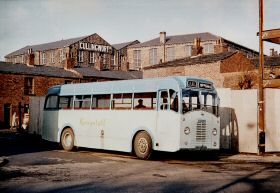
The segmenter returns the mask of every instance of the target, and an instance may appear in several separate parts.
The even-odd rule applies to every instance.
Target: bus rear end
[[[58,142],[58,125],[59,111],[58,104],[59,100],[60,86],[56,86],[49,89],[48,93],[45,100],[43,115],[43,121],[42,138],[49,141]]]

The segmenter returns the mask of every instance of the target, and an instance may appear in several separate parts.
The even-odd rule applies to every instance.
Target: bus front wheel
[[[142,131],[138,133],[135,138],[134,141],[133,145],[134,151],[137,157],[141,159],[149,159],[150,155],[151,157],[152,149],[152,140],[149,134],[145,131]]]
[[[74,148],[74,134],[71,128],[68,128],[64,130],[61,136],[61,144],[64,150],[68,151],[72,151]]]

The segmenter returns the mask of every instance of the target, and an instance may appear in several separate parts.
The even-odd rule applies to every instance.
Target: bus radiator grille
[[[196,141],[199,142],[206,142],[206,120],[198,120],[197,124],[196,133]]]

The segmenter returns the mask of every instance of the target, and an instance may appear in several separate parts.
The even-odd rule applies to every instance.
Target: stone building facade
[[[134,41],[128,42],[117,44],[115,44],[111,45],[115,48],[114,57],[115,65],[115,70],[120,70],[125,71],[129,70],[128,62],[127,53],[128,46],[134,45],[139,43],[141,43],[137,40]]]
[[[31,65],[40,65],[57,67],[62,68],[87,67],[93,67],[99,70],[110,70],[114,68],[114,48],[106,41],[97,34],[96,33],[91,35],[75,38],[63,40],[42,44],[37,45],[27,46],[9,54],[5,56],[6,62],[15,63],[19,63]]]
[[[194,56],[199,55],[215,54],[231,51],[239,51],[249,58],[257,56],[258,52],[220,37],[207,32],[208,33],[199,33],[182,35],[172,36],[166,36],[166,32],[160,32],[160,37],[141,43],[133,45],[128,47],[128,56],[129,68],[132,70],[137,70],[142,69],[148,66],[152,66],[160,63],[164,63],[182,58]]]
[[[208,79],[213,81],[216,87],[221,88],[222,87],[237,89],[243,89],[240,86],[243,77],[246,73],[250,74],[250,72],[255,70],[254,64],[245,56],[239,52],[225,52],[217,54],[202,55],[194,57],[189,57],[156,65],[152,66],[145,67],[143,70],[143,77],[146,78],[158,77],[173,76],[196,76],[202,78]]]

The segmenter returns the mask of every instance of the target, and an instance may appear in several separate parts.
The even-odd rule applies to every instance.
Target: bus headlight
[[[184,129],[184,132],[187,136],[190,132],[190,129],[191,128],[187,127]]]
[[[217,129],[215,128],[213,128],[212,133],[215,137],[217,134]]]

